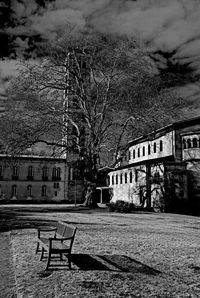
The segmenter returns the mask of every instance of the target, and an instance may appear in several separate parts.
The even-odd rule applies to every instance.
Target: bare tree
[[[24,62],[23,69],[8,91],[8,101],[7,112],[1,117],[2,141],[7,152],[17,155],[38,143],[42,143],[48,146],[54,154],[65,154],[68,163],[79,159],[80,170],[86,182],[90,182],[89,195],[87,194],[86,204],[94,192],[90,190],[92,182],[94,191],[98,176],[98,169],[103,165],[116,163],[111,156],[117,156],[120,147],[135,135],[144,131],[147,123],[151,119],[152,125],[168,120],[166,116],[166,111],[169,107],[172,115],[174,105],[178,103],[173,97],[173,108],[172,105],[172,97],[169,93],[162,91],[156,77],[155,82],[151,75],[151,64],[144,53],[137,46],[135,41],[124,38],[114,37],[97,34],[88,34],[76,32],[71,27],[67,33],[46,49],[45,58],[30,63]]]

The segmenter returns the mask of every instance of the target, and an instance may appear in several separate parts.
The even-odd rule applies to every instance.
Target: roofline
[[[66,161],[66,159],[65,158],[57,157],[44,156],[34,155],[23,155],[15,156],[4,154],[0,154],[0,158],[17,159],[33,159],[38,160],[36,159],[41,160],[51,160]]]
[[[200,116],[196,117],[195,117],[183,120],[180,120],[170,124],[162,127],[151,132],[145,135],[139,137],[128,142],[126,149],[135,144],[142,142],[152,135],[157,133],[162,132],[168,131],[179,128],[179,127],[185,125],[183,124],[188,125],[188,123],[192,123],[198,121],[200,122]]]

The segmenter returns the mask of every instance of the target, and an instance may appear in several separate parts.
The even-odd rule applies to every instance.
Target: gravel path
[[[0,233],[0,298],[16,298],[17,296],[16,291],[15,280],[14,269],[12,263],[12,252],[10,238],[10,234],[11,233],[8,232],[4,233]]]

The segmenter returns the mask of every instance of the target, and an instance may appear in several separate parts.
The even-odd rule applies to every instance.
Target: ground
[[[22,207],[0,206],[0,225],[1,229],[0,238],[1,242],[0,251],[0,297],[26,298],[57,297],[125,297],[200,297],[200,239],[199,235],[200,223],[200,218],[185,215],[153,213],[134,213],[128,214],[110,213],[104,209],[89,210],[78,207],[54,206]],[[41,262],[35,253],[37,232],[36,227],[46,225],[52,225],[57,219],[76,225],[78,229],[73,249],[73,262],[71,271],[66,267],[61,270],[57,267],[51,271],[45,271],[46,258]]]

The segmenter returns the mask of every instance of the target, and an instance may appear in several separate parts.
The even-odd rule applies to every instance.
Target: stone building
[[[66,162],[66,159],[53,157],[37,156],[21,156],[17,158],[13,158],[2,154],[0,156],[0,200],[8,202],[13,201],[18,202],[16,201],[24,202],[28,201],[47,202],[80,202],[82,193],[82,183],[77,179],[74,184],[74,174]]]
[[[200,116],[192,119],[177,122],[161,128],[146,135],[138,138],[128,143],[125,151],[125,155],[120,157],[116,168],[108,174],[109,185],[113,190],[113,194],[112,201],[123,200],[133,203],[138,206],[147,206],[159,211],[183,211],[190,209],[200,208]]]

